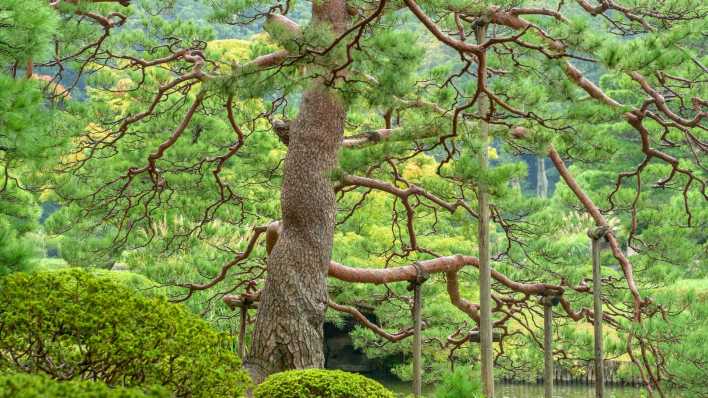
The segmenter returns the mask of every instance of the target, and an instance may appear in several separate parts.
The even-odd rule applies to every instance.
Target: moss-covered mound
[[[254,390],[254,398],[395,398],[394,394],[375,381],[360,375],[336,370],[309,369],[283,372],[271,375]]]

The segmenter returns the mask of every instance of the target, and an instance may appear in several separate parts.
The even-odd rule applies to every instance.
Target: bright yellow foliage
[[[491,160],[495,160],[499,158],[496,148],[492,147],[493,146],[488,146],[487,151],[488,158]]]
[[[227,39],[223,40],[213,40],[208,43],[208,49],[215,52],[218,55],[220,55],[219,60],[223,62],[234,62],[248,58],[250,51],[250,41],[238,39]]]

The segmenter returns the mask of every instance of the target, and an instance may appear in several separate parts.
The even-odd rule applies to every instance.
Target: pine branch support
[[[601,278],[601,265],[600,256],[602,240],[607,234],[610,229],[606,226],[601,226],[588,231],[588,236],[591,238],[592,244],[593,284],[594,318],[594,351],[595,373],[595,398],[604,398],[604,364],[602,324],[603,314],[601,288],[602,283]]]
[[[245,344],[246,330],[248,319],[248,310],[254,308],[258,308],[258,303],[255,302],[253,296],[248,294],[236,295],[225,295],[223,299],[224,303],[228,305],[233,310],[239,307],[240,313],[239,335],[238,340],[238,353],[241,359],[244,359],[246,354],[245,349]]]
[[[560,303],[560,297],[556,296],[545,296],[540,300],[544,307],[544,391],[544,398],[552,398],[553,396],[554,367],[553,350],[552,344],[553,340],[553,307]]]
[[[414,335],[412,351],[413,353],[413,392],[415,397],[418,398],[422,396],[422,338],[421,334],[422,328],[422,295],[421,288],[423,284],[430,276],[419,262],[415,262],[416,276],[414,280],[411,280],[408,289],[414,291],[414,299],[412,312],[414,327]]]
[[[493,366],[494,361],[492,327],[491,272],[489,247],[490,243],[489,230],[489,208],[487,188],[483,178],[479,183],[478,190],[479,219],[478,224],[479,265],[480,303],[480,318],[479,327],[481,340],[480,344],[481,360],[481,377],[484,396],[488,398],[494,398],[494,389]],[[489,124],[487,120],[489,111],[487,95],[480,94],[478,98],[478,104],[480,116],[480,134],[481,148],[479,156],[480,173],[484,176],[488,167],[487,145],[489,136]],[[484,87],[486,80],[486,53],[482,52],[478,57],[478,91]],[[480,44],[484,42],[488,26],[482,20],[475,27],[476,43]]]

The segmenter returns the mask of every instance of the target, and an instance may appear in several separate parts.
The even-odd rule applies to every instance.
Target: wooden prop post
[[[240,319],[238,343],[238,353],[241,359],[245,359],[245,342],[246,328],[248,320],[248,310],[252,308],[257,308],[257,304],[254,296],[251,292],[253,286],[249,284],[246,293],[238,295],[225,295],[223,298],[224,303],[228,305],[233,310],[240,308]]]
[[[552,398],[553,394],[554,365],[552,341],[553,335],[552,323],[553,317],[553,307],[560,303],[560,297],[556,296],[545,296],[540,300],[544,307],[544,398]]]
[[[245,356],[245,340],[246,326],[248,315],[248,307],[241,307],[240,312],[239,342],[238,351],[239,357],[243,359]]]
[[[588,235],[591,239],[592,243],[593,285],[594,317],[594,351],[595,373],[595,398],[604,398],[604,362],[603,345],[602,322],[603,314],[601,290],[601,266],[600,262],[601,240],[605,237],[609,230],[608,226],[601,226],[588,231]]]
[[[478,205],[479,209],[478,224],[479,266],[480,301],[479,313],[480,315],[479,328],[481,335],[480,349],[481,357],[481,376],[484,396],[488,398],[494,398],[494,385],[493,370],[494,354],[493,350],[491,282],[490,253],[490,243],[489,234],[490,222],[488,188],[482,178],[478,185]],[[477,99],[479,113],[481,117],[479,139],[481,143],[479,158],[480,173],[484,175],[488,168],[488,153],[487,149],[490,127],[486,118],[489,111],[489,104],[487,96],[482,92]],[[478,56],[478,88],[486,86],[486,50]],[[487,22],[481,21],[475,27],[476,43],[481,44],[486,40]]]
[[[417,261],[414,265],[416,269],[416,278],[410,282],[408,289],[414,291],[413,316],[414,329],[413,352],[413,393],[416,398],[421,397],[422,391],[422,339],[421,335],[422,323],[422,300],[421,289],[422,285],[430,276]]]

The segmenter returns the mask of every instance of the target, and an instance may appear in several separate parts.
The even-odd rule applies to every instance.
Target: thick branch
[[[353,268],[332,261],[329,268],[329,276],[343,281],[355,283],[368,283],[379,284],[415,280],[417,273],[416,266],[412,264],[398,267],[381,269]],[[417,262],[426,273],[455,272],[467,266],[479,267],[479,262],[476,257],[460,255],[452,255]],[[491,270],[492,278],[513,291],[533,295],[546,295],[552,292],[559,295],[563,293],[563,289],[558,286],[541,283],[526,284],[514,281],[496,270]]]

